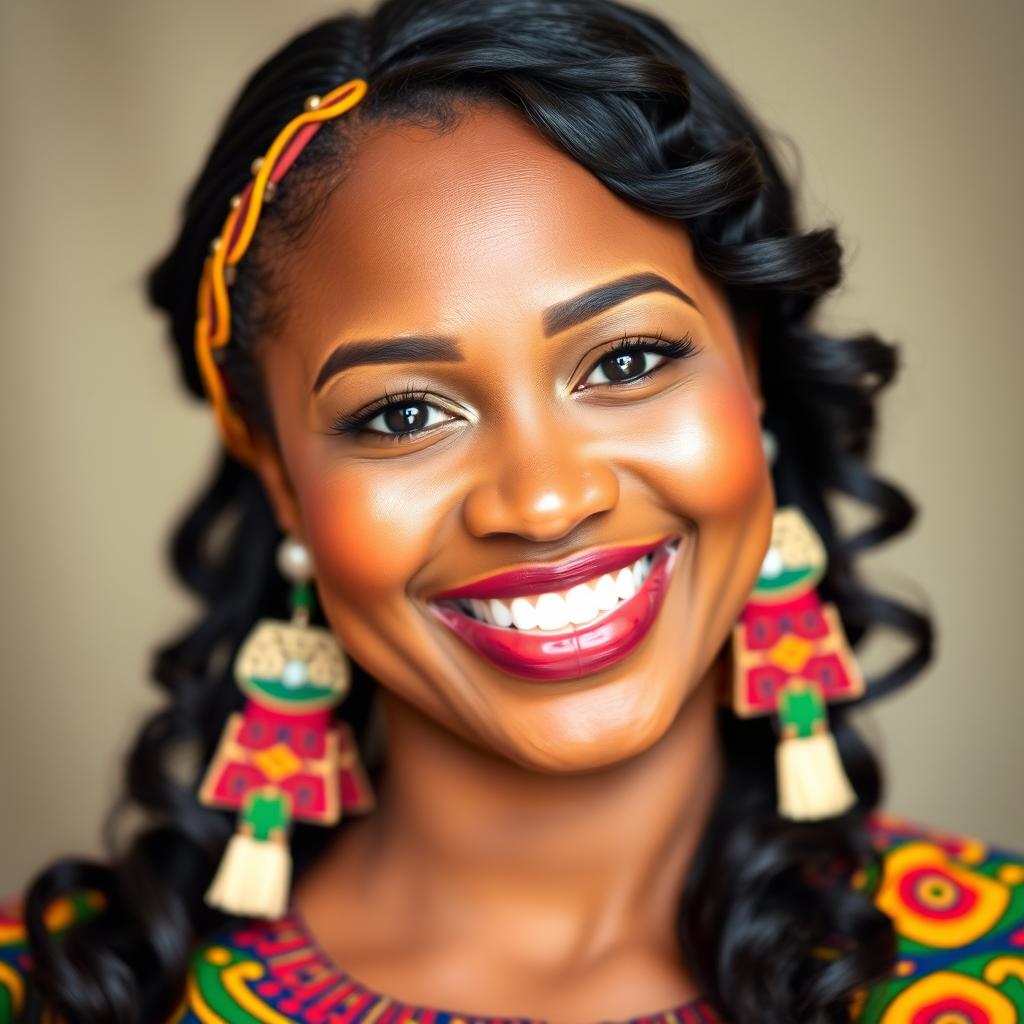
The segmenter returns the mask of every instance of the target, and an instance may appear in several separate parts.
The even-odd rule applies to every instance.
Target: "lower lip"
[[[656,552],[648,576],[636,594],[600,619],[570,632],[553,632],[548,634],[498,627],[476,620],[446,605],[430,604],[430,610],[470,647],[497,667],[519,677],[541,681],[562,681],[574,679],[605,669],[626,657],[647,635],[662,605],[668,579],[678,553],[677,546],[662,545]]]

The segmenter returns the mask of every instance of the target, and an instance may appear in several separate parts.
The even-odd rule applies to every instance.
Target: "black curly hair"
[[[915,509],[902,491],[869,470],[877,394],[896,375],[897,349],[872,334],[830,337],[810,322],[818,300],[841,280],[841,249],[833,228],[801,232],[791,191],[760,125],[709,63],[656,17],[610,0],[387,0],[366,16],[347,14],[317,23],[270,58],[243,86],[188,197],[178,238],[148,278],[150,300],[167,315],[186,388],[203,397],[192,348],[197,284],[205,255],[234,195],[250,177],[249,165],[311,94],[322,94],[354,76],[367,79],[370,92],[353,112],[324,128],[302,155],[268,208],[232,292],[232,339],[226,371],[250,420],[274,436],[252,351],[273,313],[270,251],[302,236],[345,171],[345,156],[366,126],[391,119],[445,128],[458,120],[458,99],[506,104],[626,201],[685,225],[701,269],[721,282],[737,319],[757,318],[765,423],[780,441],[773,479],[780,503],[800,505],[822,537],[830,559],[821,595],[836,604],[854,645],[872,628],[891,627],[910,639],[910,654],[870,683],[865,701],[890,692],[916,675],[931,657],[932,631],[928,617],[868,589],[854,573],[854,556],[907,528]],[[207,485],[174,533],[171,556],[179,577],[205,606],[194,626],[157,650],[153,672],[166,703],[145,722],[126,761],[125,790],[108,823],[109,862],[62,859],[33,879],[25,901],[33,968],[25,1019],[40,1021],[47,1006],[82,1024],[165,1020],[179,1000],[194,943],[226,920],[202,900],[233,825],[228,815],[198,805],[195,788],[228,714],[242,704],[230,671],[232,656],[257,617],[286,614],[285,585],[273,567],[279,532],[263,489],[252,471],[221,453]],[[775,739],[768,720],[740,721],[723,709],[718,720],[727,761],[725,784],[688,877],[677,919],[682,951],[708,999],[729,1019],[746,1024],[845,1022],[852,992],[889,972],[895,949],[891,923],[850,880],[857,870],[876,863],[866,820],[881,795],[879,766],[842,709],[832,712],[833,731],[860,802],[851,812],[829,821],[797,824],[777,817],[772,767]],[[86,888],[102,891],[107,909],[58,939],[47,931],[42,914],[53,899]],[[353,664],[353,687],[339,712],[352,724],[373,780],[384,752],[366,748],[377,682]],[[834,494],[850,495],[875,511],[871,526],[852,536],[840,536],[829,503]],[[292,836],[297,876],[326,847],[328,830],[299,825]],[[148,820],[123,843],[113,838],[123,816],[142,811]],[[843,954],[823,960],[811,950],[842,936]]]

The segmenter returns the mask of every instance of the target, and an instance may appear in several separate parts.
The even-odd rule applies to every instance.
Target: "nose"
[[[505,447],[465,499],[462,511],[467,528],[474,536],[483,537],[498,534],[513,534],[536,541],[555,540],[566,535],[588,517],[614,508],[619,498],[619,481],[613,467],[606,461],[586,452],[567,438],[547,434],[530,443],[521,438],[519,444]]]

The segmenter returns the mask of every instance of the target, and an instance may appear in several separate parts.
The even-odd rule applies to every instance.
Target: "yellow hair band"
[[[322,97],[312,96],[306,100],[304,111],[291,120],[277,135],[263,156],[252,162],[253,177],[242,192],[231,200],[231,209],[220,233],[213,241],[200,279],[195,337],[195,352],[204,387],[213,407],[215,419],[227,449],[239,460],[251,465],[255,457],[248,425],[231,403],[231,396],[214,354],[230,341],[230,314],[229,287],[235,277],[235,268],[244,256],[253,238],[263,205],[302,151],[326,121],[341,115],[356,105],[367,92],[367,83],[361,79],[352,79]]]

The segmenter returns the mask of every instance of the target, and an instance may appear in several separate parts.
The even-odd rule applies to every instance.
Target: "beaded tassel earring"
[[[331,721],[331,713],[350,687],[348,665],[331,631],[309,624],[313,604],[312,567],[308,549],[294,538],[286,538],[278,549],[277,568],[291,581],[291,622],[261,619],[241,645],[234,664],[236,682],[247,698],[244,710],[229,717],[212,761],[200,786],[199,799],[204,805],[239,811],[236,832],[229,841],[216,875],[205,897],[208,904],[240,916],[279,918],[287,911],[291,879],[291,859],[287,839],[293,820],[333,826],[345,811],[358,813],[373,810],[375,800],[348,724]]]
[[[855,805],[857,797],[845,773],[835,740],[828,727],[827,703],[854,699],[864,692],[864,680],[851,652],[835,605],[822,602],[815,588],[823,577],[828,558],[823,543],[799,507],[779,508],[774,515],[772,538],[757,581],[733,633],[733,712],[742,717],[777,714],[776,768],[779,816],[792,820],[820,820],[842,814]],[[774,453],[774,438],[766,432],[765,448],[770,460]]]

